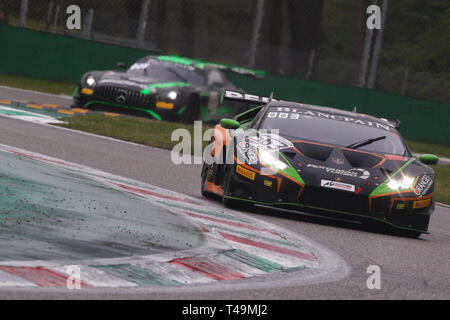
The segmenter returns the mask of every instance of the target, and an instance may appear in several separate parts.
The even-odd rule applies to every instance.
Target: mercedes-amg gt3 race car
[[[206,121],[218,120],[225,115],[233,116],[243,111],[242,104],[235,104],[231,103],[225,106],[219,106],[219,100],[221,89],[237,90],[235,86],[227,79],[222,70],[262,78],[263,72],[243,68],[210,63],[197,60],[173,56],[148,56],[139,60],[124,71],[94,71],[88,72],[82,76],[78,87],[74,94],[72,107],[83,108],[94,108],[106,110],[119,110],[123,112],[136,113],[149,116],[155,119],[162,120],[189,122],[199,119]],[[118,64],[119,67],[124,68],[123,64]]]
[[[430,217],[434,209],[433,193],[434,189],[434,171],[425,164],[437,164],[438,158],[433,155],[423,155],[418,159],[414,158],[398,131],[399,122],[337,109],[284,101],[275,101],[269,98],[229,91],[224,91],[225,100],[238,100],[244,103],[260,105],[230,119],[222,119],[216,127],[203,163],[201,192],[205,196],[219,195],[227,207],[243,207],[261,205],[289,209],[335,217],[355,219],[362,221],[378,220],[387,224],[403,235],[416,237],[423,233],[427,233]]]

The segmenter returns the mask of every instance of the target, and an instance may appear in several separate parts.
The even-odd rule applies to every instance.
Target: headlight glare
[[[266,150],[260,149],[258,151],[260,157],[260,161],[265,164],[271,167],[275,168],[279,170],[284,170],[288,168],[289,167],[287,164],[280,160],[272,153]]]
[[[398,178],[392,178],[387,182],[387,186],[391,189],[394,190],[405,189],[410,188],[413,184],[415,180],[413,177],[405,176]]]
[[[90,87],[94,87],[96,84],[95,78],[91,75],[87,77],[85,83],[86,81],[86,84]]]
[[[176,91],[170,91],[167,95],[168,98],[174,100],[176,99],[178,95]]]

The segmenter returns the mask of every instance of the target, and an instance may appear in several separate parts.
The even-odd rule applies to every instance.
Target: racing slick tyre
[[[188,100],[186,104],[187,108],[184,115],[182,117],[182,122],[189,124],[191,124],[196,120],[198,120],[200,113],[200,102],[198,96],[194,95],[191,95]]]

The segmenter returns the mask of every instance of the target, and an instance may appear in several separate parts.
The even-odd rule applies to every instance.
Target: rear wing
[[[254,77],[258,79],[263,79],[265,75],[265,72],[261,70],[254,70],[241,67],[237,66],[230,66],[222,64],[210,63],[205,64],[208,66],[213,66],[223,71],[230,72],[243,75],[250,76]]]
[[[214,67],[220,70],[254,77],[258,79],[264,78],[265,72],[261,70],[255,70],[237,66],[233,66],[220,63],[215,63],[201,60],[197,59],[183,57],[171,55],[170,56],[164,55],[158,56],[151,56],[158,60],[163,61],[169,62],[177,64],[188,65],[196,68],[203,69],[209,66]]]
[[[271,97],[267,97],[250,94],[234,91],[223,89],[221,93],[220,102],[222,104],[224,100],[229,100],[236,101],[253,104],[265,104],[271,101],[279,101],[281,100],[274,99]]]

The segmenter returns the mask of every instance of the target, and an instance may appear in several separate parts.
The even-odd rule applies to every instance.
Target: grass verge
[[[63,119],[68,124],[58,124],[64,127],[110,137],[136,143],[170,150],[182,140],[171,141],[172,132],[177,129],[184,129],[189,131],[191,137],[194,138],[194,126],[185,124],[168,122],[136,117],[123,116],[117,117],[111,117],[98,114],[89,114],[65,118]],[[205,130],[211,128],[203,124],[203,134]],[[203,148],[207,145],[208,141],[203,141]],[[194,148],[192,140],[191,142],[191,149]]]
[[[411,151],[415,153],[422,154],[428,153],[437,155],[441,157],[443,157],[450,158],[450,145],[446,145],[437,143],[425,142],[414,141],[410,140],[406,140],[406,142]]]
[[[436,201],[444,203],[450,205],[450,183],[449,185],[450,177],[450,165],[436,165],[431,167],[435,170],[435,192],[434,196]]]
[[[27,77],[0,74],[0,85],[24,89],[28,90],[44,92],[52,94],[61,94],[72,95],[77,85],[71,82],[55,81],[38,79]]]
[[[194,126],[190,125],[153,120],[142,118],[129,117],[125,116],[113,118],[98,114],[88,114],[88,115],[65,118],[68,123],[60,125],[69,128],[101,135],[141,144],[151,146],[167,149],[171,149],[182,140],[171,141],[172,132],[176,129],[186,129],[194,138]],[[435,196],[436,201],[450,204],[450,186],[447,181],[450,181],[450,165],[437,165],[432,167],[436,173]],[[422,153],[432,153],[450,156],[450,147],[436,144],[427,144],[419,142],[407,141],[413,152]],[[211,128],[208,126],[203,126],[203,134],[205,130]],[[203,148],[207,145],[207,141],[203,141]],[[193,141],[191,144],[193,150]]]

